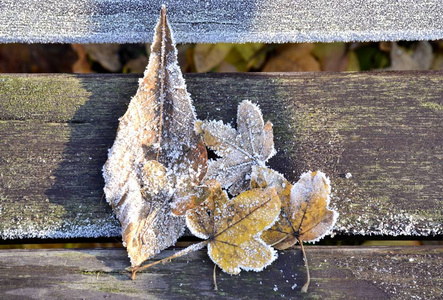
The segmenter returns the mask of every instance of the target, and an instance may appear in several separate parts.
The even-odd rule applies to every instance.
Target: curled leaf
[[[229,190],[232,195],[236,195],[248,189],[250,185],[250,175],[252,170],[252,166],[256,165],[265,166],[265,162],[275,154],[272,124],[268,121],[265,125],[260,108],[249,101],[245,100],[239,104],[237,115],[237,131],[229,125],[224,124],[220,121],[209,121],[197,122],[196,126],[198,132],[202,135],[206,145],[216,153],[220,158],[209,162],[208,171],[205,178],[218,180],[222,187]]]
[[[281,174],[274,170],[267,167],[259,166],[253,166],[251,176],[251,188],[275,188],[278,195],[282,203],[288,203],[290,200],[290,195],[291,189],[293,185]]]
[[[171,205],[172,209],[172,213],[176,215],[183,215],[187,211],[194,208],[198,206],[207,199],[215,197],[215,195],[220,188],[220,184],[214,180],[207,180],[204,184],[197,186],[193,187],[187,191],[183,192],[177,192],[174,197],[175,201]]]
[[[112,206],[122,226],[123,241],[127,248],[132,266],[137,266],[160,251],[174,244],[184,230],[185,219],[171,215],[171,203],[187,193],[194,193],[206,172],[207,152],[202,140],[194,131],[195,114],[190,97],[186,90],[186,86],[177,62],[177,52],[170,28],[166,19],[166,10],[163,5],[160,19],[156,28],[148,66],[136,94],[130,103],[127,111],[120,121],[115,142],[109,152],[108,159],[103,169],[106,199]]]
[[[274,249],[266,244],[259,236],[262,231],[272,226],[279,214],[281,203],[274,188],[269,189],[254,189],[244,192],[230,200],[226,192],[218,189],[214,195],[197,208],[187,212],[186,220],[188,227],[195,236],[208,240],[202,243],[208,244],[208,253],[211,259],[224,271],[230,274],[238,274],[241,269],[259,271],[274,261],[277,257]]]
[[[301,175],[300,179],[291,189],[289,201],[286,200],[282,201],[282,210],[280,218],[273,227],[263,233],[262,237],[268,244],[273,245],[278,249],[282,250],[292,246],[299,240],[309,242],[314,242],[319,240],[330,233],[338,217],[338,212],[328,208],[329,203],[330,185],[329,179],[321,171],[313,172],[310,171]]]

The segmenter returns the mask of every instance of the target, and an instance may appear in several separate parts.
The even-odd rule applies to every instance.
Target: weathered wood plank
[[[197,1],[157,0],[121,1],[95,0],[55,1],[3,0],[0,4],[0,43],[24,42],[63,43],[130,43],[151,42],[154,26],[159,14],[161,4],[166,3],[168,10],[168,14],[178,43],[255,42],[306,42],[408,40],[434,40],[443,38],[443,3],[439,0],[413,0],[407,1],[385,0],[346,0],[300,0],[296,1],[276,0],[271,1],[257,0],[230,1],[216,0]]]
[[[274,123],[277,154],[269,164],[286,175],[289,180],[295,181],[301,173],[307,170],[321,169],[331,177],[333,189],[332,205],[341,213],[335,232],[348,234],[423,235],[443,234],[443,72],[383,72],[369,73],[219,74],[187,75],[186,79],[200,118],[215,118],[234,123],[237,102],[247,99],[260,104],[265,117]],[[137,76],[127,75],[0,75],[0,237],[5,238],[51,237],[55,238],[119,236],[119,227],[102,196],[101,168],[115,136],[117,124],[137,86]]]
[[[300,250],[296,249],[280,252],[278,260],[262,272],[243,272],[238,276],[230,276],[217,269],[217,280],[220,291],[214,291],[212,277],[213,265],[205,252],[201,251],[176,259],[165,265],[159,265],[138,274],[135,281],[131,281],[125,269],[130,264],[124,249],[62,250],[0,250],[0,293],[3,299],[65,299],[67,296],[72,299],[90,298],[147,299],[195,299],[217,297],[228,299],[382,299],[442,299],[443,293],[441,262],[443,258],[443,248],[434,246],[406,247],[317,247],[311,246],[307,248],[311,271],[311,286],[308,294],[302,294],[300,290],[306,279],[306,275]],[[174,251],[168,250],[161,253],[156,259],[171,255]]]

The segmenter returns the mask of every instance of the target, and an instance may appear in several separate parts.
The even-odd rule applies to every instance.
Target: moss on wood
[[[386,72],[381,73],[217,74],[187,75],[186,80],[200,119],[221,119],[227,122],[235,122],[237,104],[246,98],[261,105],[265,118],[274,122],[275,141],[278,154],[270,160],[270,165],[284,174],[294,182],[303,171],[319,169],[331,177],[333,192],[332,205],[340,211],[336,232],[352,234],[410,235],[443,234],[443,177],[442,110],[436,107],[443,105],[443,72]],[[8,213],[0,215],[0,235],[4,238],[31,237],[85,237],[119,235],[119,228],[110,209],[103,199],[101,169],[114,138],[117,125],[137,87],[137,75],[0,75],[1,82],[0,91],[0,177],[0,209]]]

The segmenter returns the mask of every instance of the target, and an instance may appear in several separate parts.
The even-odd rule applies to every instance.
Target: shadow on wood
[[[331,177],[333,193],[331,204],[341,213],[335,232],[358,235],[372,234],[383,235],[434,235],[443,233],[443,169],[442,164],[443,146],[441,142],[443,111],[442,72],[382,72],[372,73],[214,74],[199,74],[185,76],[199,118],[222,119],[226,122],[235,122],[237,103],[246,98],[260,105],[265,119],[274,122],[275,142],[278,153],[269,163],[293,182],[303,171],[319,169]],[[0,152],[0,173],[2,177],[0,193],[0,230],[2,238],[21,238],[44,237],[60,238],[114,236],[119,235],[119,227],[102,195],[103,183],[101,169],[114,139],[118,121],[137,86],[138,75],[1,75],[0,104]]]

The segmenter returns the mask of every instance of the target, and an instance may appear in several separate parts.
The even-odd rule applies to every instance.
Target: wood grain
[[[262,272],[243,272],[238,276],[231,276],[218,269],[216,273],[219,291],[214,291],[212,277],[213,265],[204,250],[174,260],[164,265],[159,265],[137,274],[136,281],[131,281],[128,272],[124,269],[130,265],[125,249],[109,249],[9,250],[0,250],[0,293],[3,299],[100,299],[104,298],[131,299],[197,299],[213,297],[227,299],[367,299],[441,299],[443,292],[441,280],[441,261],[443,257],[443,248],[434,246],[409,247],[323,247],[307,246],[306,250],[309,258],[311,273],[311,284],[308,294],[302,294],[300,290],[306,278],[301,252],[298,248],[280,252],[278,260]],[[172,255],[175,250],[168,250],[161,253],[157,259]]]
[[[269,164],[294,182],[303,171],[319,169],[331,177],[333,190],[332,205],[341,213],[335,232],[344,234],[409,235],[434,235],[443,233],[443,72],[380,72],[372,73],[212,74],[186,75],[188,90],[193,98],[199,118],[214,118],[234,123],[236,115],[236,106],[241,100],[248,99],[260,105],[265,119],[274,122],[275,142],[278,153]],[[0,237],[8,238],[52,237],[57,238],[119,236],[119,226],[103,197],[101,169],[114,138],[119,118],[125,111],[131,97],[137,91],[137,76],[129,75],[0,75]]]

